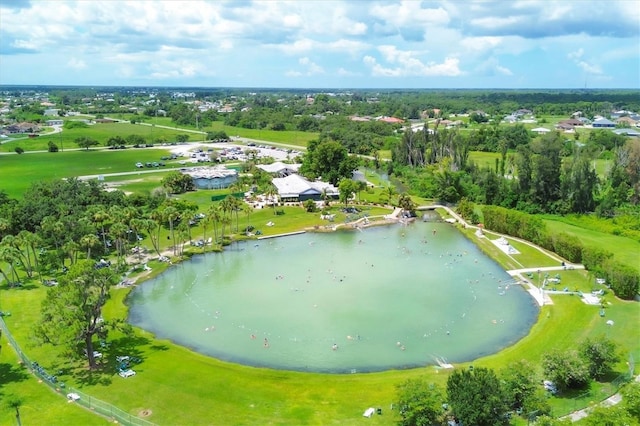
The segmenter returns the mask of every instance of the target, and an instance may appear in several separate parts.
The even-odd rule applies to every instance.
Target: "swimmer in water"
[[[332,346],[332,350],[334,350],[334,351],[338,349],[338,345],[334,343]]]

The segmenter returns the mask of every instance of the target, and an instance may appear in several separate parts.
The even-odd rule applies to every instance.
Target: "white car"
[[[102,358],[103,354],[101,352],[97,351],[93,351],[93,355],[94,359],[98,359]],[[88,356],[87,352],[85,350],[85,355],[87,355]]]
[[[135,166],[137,167],[135,168],[144,168],[144,164],[140,162],[137,162]]]
[[[136,375],[136,373],[134,370],[128,369],[127,370],[123,370],[119,372],[119,375],[124,378],[126,378],[131,377]]]
[[[543,387],[552,394],[554,394],[554,396],[557,392],[557,388],[556,385],[552,382],[548,380],[544,380],[543,383]]]

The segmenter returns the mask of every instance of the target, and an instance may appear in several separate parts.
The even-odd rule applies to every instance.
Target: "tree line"
[[[510,425],[513,417],[518,416],[536,425],[560,425],[571,424],[570,420],[553,419],[548,399],[550,394],[559,394],[586,389],[592,380],[598,380],[611,373],[615,364],[620,358],[616,345],[606,337],[602,336],[596,339],[586,339],[578,343],[576,350],[566,351],[553,350],[543,355],[541,365],[537,366],[525,360],[512,362],[497,372],[490,368],[474,367],[452,371],[447,380],[445,390],[423,378],[411,379],[397,385],[396,405],[402,419],[398,422],[402,426],[424,426],[457,424],[481,426]],[[631,424],[640,417],[640,384],[635,382],[625,386],[623,402],[619,407],[593,410],[586,421],[588,425],[616,424]]]

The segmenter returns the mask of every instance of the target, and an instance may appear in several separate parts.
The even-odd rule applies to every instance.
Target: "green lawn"
[[[135,134],[143,136],[149,144],[157,138],[165,138],[168,142],[175,141],[177,134],[188,134],[191,141],[196,141],[202,138],[195,134],[182,131],[127,123],[110,123],[106,124],[98,123],[84,128],[64,129],[61,133],[46,135],[42,135],[36,138],[29,138],[10,142],[0,145],[0,152],[13,152],[15,148],[19,146],[26,151],[47,150],[49,140],[57,145],[59,149],[64,150],[77,147],[74,139],[86,136],[96,140],[104,147],[109,137],[120,136],[124,138],[130,135]]]
[[[19,155],[0,155],[0,190],[5,190],[10,196],[19,198],[26,189],[35,181],[65,178],[77,176],[95,175],[111,173],[137,171],[135,167],[136,162],[150,162],[159,161],[161,157],[168,154],[168,149],[149,148],[141,149],[130,148],[125,150],[105,150],[75,151],[52,153],[34,153]]]
[[[306,147],[308,142],[318,138],[319,134],[315,132],[304,132],[292,130],[278,131],[263,129],[249,129],[225,125],[223,121],[214,121],[208,126],[197,129],[208,132],[223,131],[230,137],[238,136],[244,138],[273,142],[285,145],[300,147]],[[169,117],[158,117],[145,120],[146,123],[172,127],[179,127],[194,130],[196,130],[195,126],[183,125],[177,126]]]
[[[222,362],[161,340],[141,330],[136,330],[133,338],[116,334],[111,337],[111,347],[105,351],[105,363],[100,371],[90,373],[79,362],[70,362],[55,346],[32,346],[29,331],[39,318],[38,305],[45,292],[42,286],[36,285],[22,289],[1,288],[0,309],[13,312],[6,319],[14,335],[28,354],[49,369],[62,370],[61,379],[100,399],[110,402],[134,415],[151,409],[150,420],[159,424],[321,424],[327,423],[360,424],[362,412],[368,406],[382,407],[385,414],[366,420],[373,424],[393,424],[399,419],[388,408],[395,398],[395,385],[409,378],[423,377],[443,387],[449,374],[429,367],[401,371],[395,370],[380,373],[345,375],[331,375],[289,372],[248,367]],[[541,309],[539,320],[526,337],[497,354],[473,361],[474,365],[500,369],[509,362],[525,358],[538,366],[544,352],[552,348],[568,349],[584,338],[605,334],[617,342],[625,358],[617,367],[617,374],[623,373],[629,352],[640,360],[640,342],[637,338],[637,325],[640,312],[638,303],[624,302],[609,296],[605,319],[599,316],[599,307],[585,305],[575,295],[553,295],[554,304]],[[55,415],[56,419],[47,423],[103,424],[98,416],[90,419],[32,379],[21,380],[12,373],[9,384],[0,386],[0,392],[16,393],[33,400],[34,404],[25,401],[24,417],[29,415],[27,406],[34,405],[43,410],[40,419]],[[252,213],[248,221],[267,235],[295,230],[318,223],[318,214],[311,214],[298,207],[284,207],[284,215],[276,216],[270,208]],[[551,400],[555,415],[561,415],[603,398],[612,391],[609,385],[595,383],[590,394],[577,398],[572,393]],[[517,262],[505,255],[497,260],[507,268],[557,263],[546,259],[537,250],[529,251],[526,245],[513,241],[513,245],[524,254],[512,256]],[[144,360],[136,369],[139,375],[126,380],[115,375],[114,357],[123,352],[140,356]],[[591,288],[592,277],[581,271],[562,271],[562,285],[586,291]],[[117,289],[103,314],[109,318],[126,316],[126,289]],[[0,364],[15,364],[14,355],[6,349],[0,356]],[[154,273],[159,273],[165,265],[152,262]],[[12,412],[0,405],[0,419]],[[240,215],[239,227],[247,223],[246,215]],[[604,325],[607,318],[616,322],[614,327]],[[24,384],[33,380],[32,394]],[[274,227],[259,226],[273,220]],[[369,214],[385,211],[373,207]],[[468,364],[455,366],[464,369]],[[194,229],[196,235],[202,230]]]
[[[493,169],[495,168],[496,160],[501,157],[499,153],[486,152],[474,151],[470,151],[469,154],[469,161],[475,162],[477,166],[481,168],[486,167]]]
[[[586,246],[591,246],[600,248],[608,251],[614,253],[614,257],[621,262],[633,267],[640,271],[640,261],[638,260],[640,255],[640,242],[632,239],[592,230],[550,219],[545,219],[544,221],[549,231],[553,233],[562,232],[576,236]]]

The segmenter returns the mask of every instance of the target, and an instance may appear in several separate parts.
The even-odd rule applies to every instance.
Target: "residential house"
[[[594,121],[593,120],[592,127],[595,128],[613,128],[617,125],[615,123],[605,118],[601,118]]]
[[[615,120],[616,125],[635,126],[636,126],[638,122],[629,116],[624,116]]]

